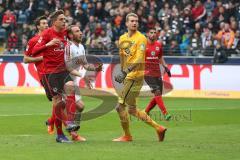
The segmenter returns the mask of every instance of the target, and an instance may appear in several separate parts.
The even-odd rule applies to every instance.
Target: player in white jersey
[[[80,73],[80,67],[82,66],[85,70],[90,71],[96,71],[98,72],[102,70],[102,64],[97,64],[99,65],[95,67],[93,64],[88,63],[86,58],[84,46],[81,44],[82,38],[82,33],[79,27],[74,25],[72,25],[68,27],[67,32],[69,40],[70,40],[66,46],[65,51],[65,63],[67,68],[71,74],[72,79],[74,80],[75,90],[76,109],[75,114],[75,119],[76,123],[80,124],[81,114],[84,108],[84,104],[82,100],[81,99],[80,92],[77,81],[77,77],[79,77],[84,78],[86,85],[91,89],[92,87],[89,78]],[[85,141],[85,138],[84,138],[80,136],[75,132],[71,132],[72,138],[73,140],[78,141]]]

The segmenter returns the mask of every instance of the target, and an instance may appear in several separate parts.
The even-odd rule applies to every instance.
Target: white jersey
[[[81,66],[85,63],[87,63],[85,52],[84,46],[81,44],[79,44],[77,45],[72,42],[68,42],[68,43],[65,49],[65,63],[67,67],[72,67],[70,68],[75,69],[79,71]],[[76,76],[72,76],[75,82]]]
[[[85,52],[84,46],[81,44],[79,44],[77,45],[70,41],[69,41],[65,48],[65,54],[64,56],[66,67],[74,69],[78,71],[79,71],[81,66],[86,63],[87,63]],[[76,87],[75,89],[75,93],[76,97],[75,96],[76,101],[80,99],[81,99],[80,93],[79,90],[79,85],[77,81],[77,77],[72,75],[71,76],[71,77],[73,80]]]

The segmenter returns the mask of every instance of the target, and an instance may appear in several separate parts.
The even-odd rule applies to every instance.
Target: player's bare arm
[[[161,57],[160,60],[160,64],[162,64],[166,73],[167,73],[169,77],[171,77],[171,73],[167,66],[167,65],[163,57]]]
[[[39,62],[43,60],[43,56],[36,57],[32,57],[25,55],[24,54],[23,62],[26,63],[32,63]]]

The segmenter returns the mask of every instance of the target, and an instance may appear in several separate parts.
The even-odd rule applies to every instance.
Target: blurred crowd
[[[44,15],[49,16],[50,13],[58,9],[64,9],[68,24],[75,24],[80,26],[84,35],[84,43],[89,54],[116,54],[117,50],[117,43],[120,35],[125,32],[125,17],[127,13],[134,12],[138,15],[140,24],[139,30],[145,34],[147,28],[156,27],[158,34],[158,40],[162,42],[164,46],[164,54],[176,56],[207,56],[220,55],[229,56],[240,55],[240,0],[149,0],[60,0],[0,0],[0,22],[1,20],[0,33],[1,45],[6,48],[5,53],[12,54],[21,54],[29,38],[33,36],[35,32],[34,19],[39,16]]]

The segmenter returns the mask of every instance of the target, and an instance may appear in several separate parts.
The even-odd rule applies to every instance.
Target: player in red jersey
[[[155,28],[150,28],[147,33],[147,42],[145,60],[145,74],[144,79],[151,89],[154,96],[151,100],[147,107],[146,106],[145,112],[148,113],[153,109],[156,104],[158,105],[166,120],[170,120],[171,116],[167,111],[162,98],[162,89],[163,85],[161,72],[160,69],[160,63],[164,68],[165,72],[171,77],[171,73],[169,69],[168,69],[163,57],[163,49],[162,44],[157,41],[156,30]]]
[[[36,44],[37,43],[41,33],[42,33],[42,31],[48,28],[48,24],[47,17],[43,16],[42,16],[38,18],[37,18],[35,22],[38,33],[29,40],[25,51],[24,54],[24,60],[23,58],[24,63],[34,63],[36,67],[38,74],[40,82],[41,81],[43,73],[43,64],[42,62],[43,58],[41,52],[38,53],[40,54],[35,54],[32,52],[33,48]]]
[[[52,96],[53,105],[55,106],[55,113],[56,117],[55,121],[55,125],[57,129],[57,135],[56,142],[70,142],[64,134],[62,130],[62,121],[66,121],[65,120],[62,115],[62,111],[66,106],[67,113],[66,128],[69,132],[78,130],[79,126],[73,123],[74,115],[75,114],[70,112],[75,108],[76,108],[75,104],[75,100],[74,85],[73,81],[69,75],[69,73],[66,69],[64,60],[64,56],[65,46],[67,42],[67,33],[65,27],[66,19],[62,10],[58,10],[51,14],[50,18],[52,26],[50,28],[43,31],[39,39],[37,44],[34,46],[33,51],[34,53],[44,46],[43,55],[44,70],[43,83],[44,87],[47,88],[48,94]],[[58,40],[58,43],[52,46],[48,46],[48,42],[55,39]],[[66,104],[63,100],[63,92],[66,96]]]
[[[34,54],[33,49],[34,47],[38,41],[40,37],[40,35],[44,30],[48,28],[48,24],[47,17],[45,16],[40,16],[35,20],[35,24],[38,31],[35,35],[35,36],[31,38],[28,42],[26,49],[24,53],[24,57],[23,59],[24,63],[34,63],[37,70],[37,71],[41,84],[43,84],[42,81],[42,77],[44,73],[44,68],[43,61],[42,50],[46,47],[39,48],[39,50],[36,50]],[[48,132],[49,134],[53,134],[54,132],[54,125],[49,125],[48,128]],[[47,43],[48,46],[51,46],[58,42],[57,40],[53,40]],[[50,99],[53,97],[48,97],[51,95],[47,95],[49,100]],[[54,113],[54,106],[52,112]],[[54,119],[54,117],[51,118]]]

